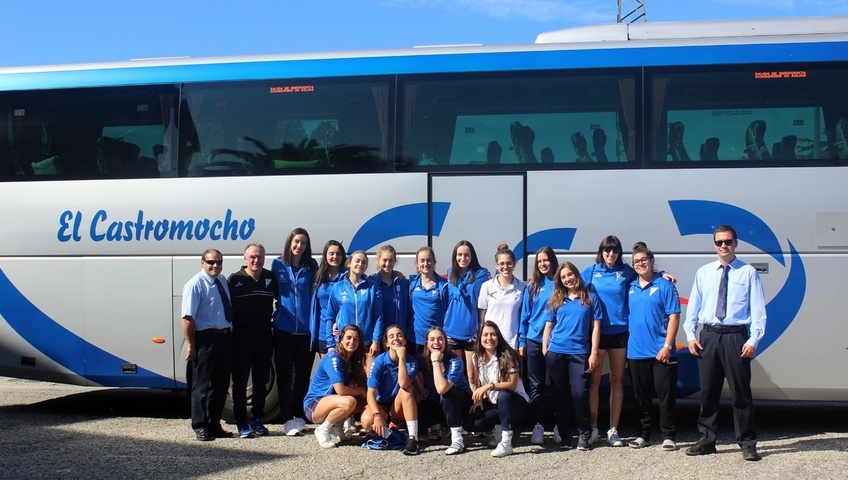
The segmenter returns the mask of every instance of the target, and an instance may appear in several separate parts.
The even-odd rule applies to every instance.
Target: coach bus
[[[472,241],[483,264],[493,270],[495,245],[506,241],[519,257],[518,277],[529,275],[536,250],[545,244],[581,268],[591,263],[601,238],[614,233],[628,246],[643,240],[657,253],[657,266],[675,275],[684,305],[697,267],[715,259],[710,235],[717,224],[732,223],[740,233],[739,257],[759,269],[767,297],[768,327],[753,364],[753,388],[757,399],[848,400],[848,322],[837,300],[845,295],[848,245],[848,16],[781,20],[619,24],[544,33],[531,45],[434,47],[369,52],[148,60],[119,63],[0,69],[0,375],[85,385],[186,389],[185,349],[180,321],[181,287],[198,270],[202,250],[215,247],[225,254],[224,274],[238,270],[245,245],[261,241],[275,255],[293,227],[306,227],[318,252],[327,239],[341,240],[349,251],[392,243],[402,257],[401,269],[411,274],[413,253],[422,245],[434,246],[440,273],[449,266],[452,247],[460,238]],[[698,396],[698,373],[680,331],[680,396]]]

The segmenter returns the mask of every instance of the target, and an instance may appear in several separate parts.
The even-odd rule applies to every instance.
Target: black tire
[[[266,424],[278,418],[280,414],[280,405],[279,396],[276,383],[276,373],[272,362],[268,383],[266,386],[265,413],[261,420]],[[235,418],[233,413],[232,392],[232,385],[230,386],[227,397],[222,416],[223,421],[231,424],[235,422]],[[248,378],[247,395],[247,407],[249,415],[252,402],[253,391],[252,382],[252,375]]]

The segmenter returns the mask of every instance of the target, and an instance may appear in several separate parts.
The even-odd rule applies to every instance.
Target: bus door
[[[453,248],[459,240],[468,240],[473,244],[481,265],[494,275],[496,273],[494,256],[499,244],[504,243],[514,250],[517,257],[523,257],[523,252],[516,251],[516,246],[524,245],[525,225],[525,176],[521,174],[489,175],[431,175],[430,188],[432,205],[430,222],[433,247],[436,253],[437,262],[436,271],[443,275],[451,265]],[[515,271],[516,278],[525,279],[524,262],[519,258]]]

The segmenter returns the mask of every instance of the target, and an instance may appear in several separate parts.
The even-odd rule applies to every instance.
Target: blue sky
[[[480,43],[490,45],[532,43],[538,33],[567,27],[616,22],[617,0],[241,0],[0,0],[0,66],[17,66],[127,60],[133,58],[181,56],[205,57],[210,56],[401,48],[419,45]],[[825,15],[848,15],[848,0],[648,0],[647,19],[651,22],[701,19],[731,19]]]

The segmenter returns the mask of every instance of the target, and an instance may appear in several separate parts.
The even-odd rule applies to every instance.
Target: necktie
[[[222,299],[222,302],[224,307],[225,317],[228,323],[232,323],[232,308],[230,300],[223,286],[218,278],[215,278],[215,285]]]
[[[730,269],[729,265],[721,265],[722,272],[719,288],[715,314],[716,318],[722,321],[726,316],[727,296],[729,269]]]

